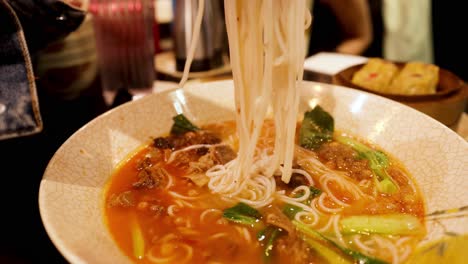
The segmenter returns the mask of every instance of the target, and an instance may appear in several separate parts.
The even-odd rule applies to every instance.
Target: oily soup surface
[[[397,193],[385,194],[377,191],[369,163],[352,148],[335,140],[331,141],[312,151],[297,147],[295,153],[294,173],[288,185],[275,178],[274,182],[277,194],[269,205],[258,209],[261,219],[250,225],[235,222],[223,216],[223,211],[236,205],[237,201],[232,201],[210,191],[207,171],[221,170],[235,157],[238,145],[234,121],[204,126],[201,131],[185,133],[181,136],[159,138],[133,155],[118,168],[107,185],[105,196],[105,216],[108,227],[116,242],[125,254],[134,260],[148,263],[264,263],[266,258],[272,263],[307,263],[311,261],[325,262],[330,257],[319,253],[329,251],[345,259],[349,257],[328,241],[319,240],[306,243],[302,234],[291,223],[298,220],[342,247],[388,262],[398,262],[407,258],[426,231],[408,232],[400,230],[387,234],[366,230],[359,232],[350,232],[346,224],[355,216],[373,217],[412,216],[422,227],[424,211],[423,200],[414,183],[402,165],[386,153],[390,161],[386,170],[399,187]],[[274,143],[273,123],[269,121],[264,126],[257,148],[258,153],[268,156]],[[301,209],[294,217],[288,219],[286,210],[291,204]],[[276,227],[280,230],[276,236],[268,231],[270,227]],[[310,161],[317,161],[322,165],[318,166]],[[271,244],[270,250],[265,249]],[[307,193],[308,197],[301,199]]]

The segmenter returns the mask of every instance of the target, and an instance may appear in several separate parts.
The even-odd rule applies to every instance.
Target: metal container
[[[220,0],[206,0],[200,35],[199,38],[191,67],[191,71],[206,71],[221,66],[222,62],[222,53],[224,40],[222,35],[225,28]],[[174,49],[176,61],[176,71],[183,71],[193,33],[193,29],[198,9],[198,0],[175,0],[175,13],[173,23],[173,29],[172,33],[174,44]]]

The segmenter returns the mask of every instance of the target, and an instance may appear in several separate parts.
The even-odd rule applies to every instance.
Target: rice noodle
[[[244,238],[247,242],[251,242],[252,238],[251,240],[250,232],[244,227],[236,226],[235,228],[238,232],[240,236]]]
[[[325,232],[329,230],[332,225],[334,221],[335,220],[331,217],[330,216],[326,224],[327,225],[325,225],[319,229],[316,230],[319,232]]]
[[[193,254],[193,248],[187,244],[181,243],[167,243],[169,244],[164,244],[160,247],[157,245],[150,249],[146,257],[147,260],[153,263],[186,263],[192,258]],[[154,256],[155,247],[156,248],[160,249],[162,257],[158,257]],[[177,258],[180,252],[185,253],[182,258]],[[173,253],[177,247],[177,255]],[[167,255],[169,257],[163,257]]]
[[[173,191],[168,191],[169,194],[175,198],[178,198],[183,200],[187,200],[191,201],[198,200],[202,197],[201,196],[195,197],[185,196],[180,194]]]
[[[314,226],[318,223],[319,219],[319,215],[312,211],[301,211],[303,212],[298,212],[295,216],[295,220],[303,223],[309,226]]]
[[[372,184],[372,181],[368,180],[369,179],[366,179],[362,180],[357,184],[362,187],[367,188]]]
[[[411,241],[411,237],[406,236],[406,237],[399,238],[396,242],[395,244],[397,247],[401,247],[403,244],[409,242],[407,241]]]
[[[171,205],[167,207],[167,212],[169,216],[174,217],[178,207],[177,205]]]
[[[355,235],[352,239],[358,250],[362,251],[374,256],[387,259],[387,257],[391,259],[391,263],[400,263],[407,259],[411,251],[411,245],[404,245],[405,243],[413,241],[411,237],[396,238],[396,240],[391,237],[386,237],[378,235],[365,236],[366,240],[364,242],[362,239],[363,236],[359,235]],[[381,252],[377,255],[376,254],[377,252]]]
[[[309,212],[313,212],[314,210],[309,206],[307,206],[307,205],[297,201],[298,198],[294,198],[287,196],[283,194],[278,194],[278,199],[286,203],[299,207],[305,211]]]
[[[358,200],[366,195],[361,190],[356,184],[341,173],[340,173],[331,170],[320,177],[320,183],[322,187],[334,202],[342,206],[347,206],[349,205],[336,198],[330,190],[328,184],[334,182],[334,186],[340,188],[349,192],[352,196],[354,200]]]
[[[158,242],[163,243],[170,241],[177,238],[177,237],[174,233],[170,233],[161,238]]]
[[[302,195],[298,197],[293,198],[293,197],[288,198],[290,199],[298,202],[302,202],[308,199],[310,195],[310,189],[308,186],[302,185],[297,187],[292,191],[291,195],[296,195],[302,192]]]
[[[374,236],[374,238],[377,244],[380,248],[385,248],[389,251],[386,252],[390,253],[392,261],[393,264],[399,263],[399,257],[398,250],[394,244],[390,241],[380,236]]]
[[[374,254],[375,250],[375,248],[370,247],[366,245],[366,244],[361,241],[361,235],[358,234],[358,235],[353,236],[353,239],[352,239],[355,244],[359,249],[359,250],[364,252],[368,254]]]
[[[399,260],[402,262],[406,260],[409,256],[411,253],[411,249],[412,249],[411,247],[407,245],[407,246],[402,247],[402,248],[399,248],[401,252],[401,249],[403,248],[401,255],[400,253]]]
[[[174,200],[174,203],[180,208],[187,207],[192,208],[196,207],[194,205],[186,201],[178,199],[179,200]]]
[[[398,239],[395,244],[396,248],[397,248],[402,252],[399,257],[400,261],[402,262],[406,260],[409,256],[411,252],[412,246],[410,245],[404,245],[408,242],[412,242],[412,238],[407,236]]]
[[[195,53],[196,46],[199,38],[203,16],[205,4],[205,0],[199,0],[198,3],[198,7],[196,16],[194,24],[193,33],[190,41],[190,45],[189,49],[187,53],[187,58],[185,63],[182,77],[179,83],[179,87],[184,87],[185,84],[188,79],[190,69]]]
[[[212,234],[209,238],[208,236],[208,240],[212,240],[217,239],[224,237],[228,237],[230,236],[226,233],[217,233],[213,235]]]
[[[329,195],[326,193],[322,193],[318,198],[316,201],[316,204],[318,208],[322,211],[327,213],[334,214],[341,212],[343,209],[342,207],[334,208],[329,207],[325,205],[324,200]]]
[[[244,202],[256,208],[262,207],[272,202],[276,187],[276,184],[273,178],[264,174],[266,168],[265,163],[260,160],[253,166],[251,168],[251,177],[241,181],[235,179],[233,167],[236,165],[237,160],[235,159],[223,165],[215,165],[206,172],[206,175],[209,179],[208,186],[213,193],[217,193],[224,195],[224,199],[239,201]]]
[[[339,243],[343,246],[345,246],[345,243],[339,227],[339,223],[340,215],[335,215],[331,217],[334,218],[333,223],[333,229],[335,233],[336,238],[337,238]]]
[[[192,228],[188,227],[178,227],[177,229],[180,233],[180,234],[184,235],[193,236],[198,236],[200,235],[200,231],[193,230]]]
[[[200,215],[200,222],[203,223],[205,222],[205,219],[208,214],[214,214],[216,213],[218,215],[222,215],[222,211],[218,209],[217,209],[209,208],[211,209],[207,209],[203,211]]]
[[[208,186],[212,191],[256,207],[264,206],[272,201],[276,186],[271,176],[280,170],[282,180],[288,183],[293,172],[292,165],[294,150],[294,141],[299,99],[299,86],[302,79],[305,54],[304,27],[310,25],[311,17],[306,8],[306,1],[268,0],[257,1],[245,0],[233,1],[225,0],[225,14],[235,89],[236,127],[239,138],[239,153],[235,160],[227,164],[210,169],[206,174],[210,179]],[[274,148],[270,155],[263,154],[259,157],[257,147],[269,106],[274,110],[275,132]],[[313,184],[312,176],[301,170],[295,171],[303,175]]]
[[[167,190],[175,183],[173,183],[174,181],[172,177],[173,176],[168,173],[164,174],[167,176],[168,181],[165,187],[166,191]]]

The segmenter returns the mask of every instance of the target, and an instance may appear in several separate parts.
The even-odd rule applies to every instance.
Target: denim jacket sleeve
[[[84,12],[70,6],[61,1],[55,0],[0,0],[0,131],[0,139],[4,139],[28,135],[40,132],[42,128],[42,124],[32,64],[31,55],[43,48],[49,43],[62,37],[75,30],[80,25],[84,18]]]

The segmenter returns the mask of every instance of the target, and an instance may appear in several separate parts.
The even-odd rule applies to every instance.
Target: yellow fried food
[[[411,95],[432,94],[436,93],[437,85],[439,81],[439,68],[435,65],[418,62],[408,62],[396,77],[392,81],[388,87],[384,92],[388,93],[397,94]]]
[[[377,58],[370,58],[364,66],[358,71],[354,75],[352,79],[352,83],[359,86],[378,92],[385,92],[391,81],[398,72],[398,68],[394,63]]]

